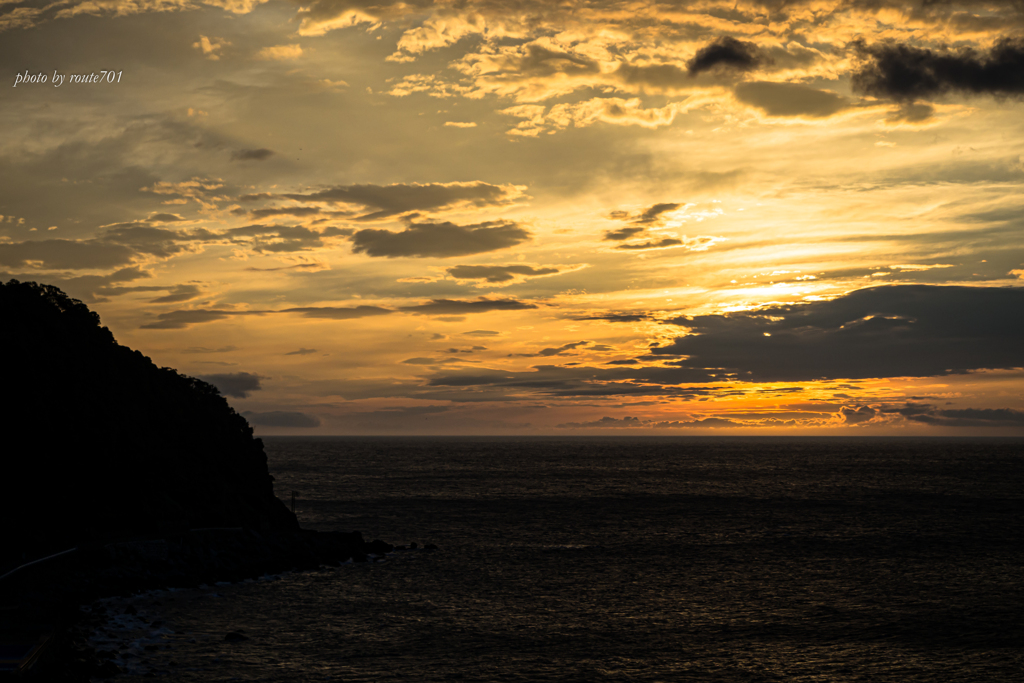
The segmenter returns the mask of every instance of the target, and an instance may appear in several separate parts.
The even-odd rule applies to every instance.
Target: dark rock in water
[[[386,554],[394,550],[394,546],[378,539],[375,539],[366,545],[366,551],[373,554],[382,555]]]
[[[247,641],[251,639],[240,632],[233,632],[226,633],[223,640],[226,642],[236,642]]]

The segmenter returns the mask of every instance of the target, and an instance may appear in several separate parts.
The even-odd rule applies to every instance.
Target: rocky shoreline
[[[104,599],[142,594],[149,591],[195,589],[209,585],[242,582],[290,571],[314,570],[350,562],[380,561],[386,554],[403,550],[434,551],[436,547],[428,544],[422,549],[415,544],[397,547],[380,540],[365,541],[360,532],[322,532],[308,530],[272,535],[245,528],[204,528],[157,538],[138,538],[82,546],[14,572],[0,580],[0,632],[45,641],[30,665],[17,674],[19,680],[34,681],[73,682],[116,676],[124,671],[114,652],[96,650],[88,641],[90,632],[110,616],[101,608],[93,608]]]

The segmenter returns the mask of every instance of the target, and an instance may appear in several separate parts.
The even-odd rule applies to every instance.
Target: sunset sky
[[[57,285],[98,312],[118,340],[164,365],[214,383],[261,434],[770,434],[1012,435],[1024,433],[1024,15],[1020,1],[892,3],[884,0],[766,2],[629,2],[273,0],[0,0],[0,127],[0,277]],[[71,75],[93,75],[101,82],[72,82]]]

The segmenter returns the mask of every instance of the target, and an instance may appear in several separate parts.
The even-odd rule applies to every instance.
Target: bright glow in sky
[[[57,285],[98,312],[120,342],[184,373],[208,379],[264,434],[1020,434],[1024,429],[1024,10],[1013,0],[982,2],[628,2],[277,0],[13,0],[0,4],[0,276]],[[96,84],[69,77],[111,71]]]

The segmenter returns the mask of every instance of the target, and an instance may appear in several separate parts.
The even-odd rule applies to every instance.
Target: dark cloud
[[[353,251],[375,257],[436,257],[443,258],[483,253],[511,247],[526,241],[531,237],[530,233],[512,221],[492,221],[473,225],[460,226],[450,222],[436,223],[412,223],[402,232],[373,229],[360,230],[352,235]]]
[[[317,207],[296,206],[298,207],[268,208],[254,210],[247,212],[254,218],[261,218],[278,215],[308,216],[310,215],[319,214],[321,210]]]
[[[1024,368],[1024,289],[914,285],[866,288],[833,300],[780,306],[729,314],[675,319],[673,323],[689,328],[693,334],[677,338],[673,344],[650,349],[653,355],[669,354],[687,357],[674,363],[680,367],[717,369],[710,373],[732,373],[740,379],[752,381],[803,381],[821,379],[935,376],[986,368]]]
[[[493,369],[477,369],[455,370],[431,376],[427,385],[434,387],[459,387],[478,390],[484,388],[492,392],[533,392],[551,396],[586,396],[590,397],[613,396],[669,396],[687,398],[742,394],[728,387],[680,386],[679,385],[713,380],[706,371],[672,367],[649,367],[645,368],[625,367],[597,368],[598,367],[541,365],[528,372],[518,372]]]
[[[262,390],[260,375],[244,372],[235,373],[215,374],[197,377],[214,386],[224,395],[237,398],[247,398],[252,391]]]
[[[473,301],[438,299],[414,306],[400,307],[399,310],[417,315],[459,315],[497,311],[536,309],[537,305],[520,301],[515,299],[488,299],[482,297]],[[469,334],[480,334],[485,331],[477,331]]]
[[[840,416],[843,422],[847,424],[859,424],[872,420],[878,413],[878,411],[868,406],[851,407],[845,406],[840,407]]]
[[[549,357],[562,355],[569,351],[592,344],[590,341],[578,341],[580,342],[568,343],[559,347],[551,347],[545,348],[536,353],[528,354],[513,354],[519,357]]]
[[[658,249],[682,245],[683,241],[677,238],[665,238],[658,240],[650,240],[640,243],[621,244],[614,248],[621,250],[639,250]]]
[[[185,220],[184,218],[176,214],[161,213],[157,213],[150,216],[147,220],[151,222],[163,223],[170,222],[177,222]]]
[[[748,425],[728,419],[712,417],[687,421],[650,421],[628,416],[621,418],[615,418],[606,416],[598,420],[587,422],[573,422],[556,425],[556,428],[565,429],[576,429],[611,428],[615,429],[630,428],[662,429],[669,428],[711,428],[757,426],[762,425]]]
[[[677,203],[657,203],[638,213],[632,214],[625,211],[616,211],[611,214],[611,218],[619,220],[626,220],[634,225],[604,232],[604,240],[611,241],[622,241],[643,236],[646,232],[647,226],[657,225],[661,223],[663,214],[681,208],[685,204]],[[651,245],[655,242],[648,242],[643,245],[624,245],[616,248],[629,249],[635,249],[656,248]]]
[[[527,73],[531,76],[551,76],[562,73],[573,74],[600,73],[600,65],[595,61],[586,57],[565,52],[552,50],[536,44],[529,44],[527,48],[527,52],[518,62],[516,70],[521,73]]]
[[[97,240],[76,241],[72,240],[57,239],[8,243],[0,243],[0,265],[15,267],[31,266],[44,268],[74,270],[79,269],[108,269],[128,265],[136,255],[134,251],[126,246],[118,244],[112,244]]]
[[[852,75],[852,84],[855,92],[900,102],[911,102],[920,98],[929,98],[952,92],[966,94],[989,94],[999,96],[1024,96],[1024,39],[1002,38],[986,54],[969,47],[956,52],[946,51],[940,52],[898,43],[882,43],[870,46],[860,42],[854,45],[866,62]]]
[[[609,416],[605,416],[598,420],[587,422],[574,422],[559,424],[555,428],[564,429],[595,428],[612,428],[635,427],[642,427],[644,423],[640,418],[628,416],[621,418],[614,418]]]
[[[300,347],[298,350],[290,352],[283,354],[289,356],[294,355],[308,355],[312,354],[317,353],[317,349],[308,349]]]
[[[51,275],[46,276],[47,283],[59,287],[71,296],[86,302],[97,302],[108,301],[108,296],[114,296],[137,290],[139,288],[118,286],[124,283],[142,279],[152,278],[151,274],[134,266],[127,268],[123,268],[106,275],[85,275],[70,277]],[[0,280],[13,278],[23,281],[31,281],[39,276],[35,274],[22,274],[0,273]],[[155,287],[150,291],[163,291],[165,287]]]
[[[239,348],[232,345],[228,345],[217,349],[212,349],[205,347],[190,347],[182,350],[182,353],[187,354],[225,353],[237,350]]]
[[[624,227],[614,230],[606,231],[604,235],[604,240],[617,241],[627,240],[646,232],[646,227]]]
[[[383,186],[379,185],[357,185],[339,186],[305,194],[286,194],[285,197],[302,201],[315,201],[352,204],[376,210],[362,216],[359,220],[369,220],[388,217],[415,211],[433,211],[465,204],[478,207],[508,204],[521,195],[520,189],[510,185],[499,186],[478,181],[461,183],[395,184]]]
[[[886,120],[893,122],[920,123],[931,119],[934,112],[934,107],[926,104],[904,102],[902,105],[888,115]]]
[[[280,411],[260,412],[246,411],[241,414],[252,424],[257,426],[274,427],[312,428],[319,427],[321,422],[317,416],[295,411]]]
[[[149,300],[152,303],[177,303],[192,300],[201,296],[203,293],[197,285],[191,284],[176,285],[170,294]]]
[[[138,224],[129,224],[107,228],[101,235],[102,240],[127,247],[139,254],[145,254],[162,258],[168,258],[194,248],[189,242],[204,241],[217,238],[206,230],[196,234]]]
[[[637,216],[633,218],[631,222],[639,224],[651,224],[660,222],[660,217],[665,213],[676,210],[683,206],[681,203],[659,203],[647,208]]]
[[[156,321],[141,326],[142,329],[183,329],[195,324],[222,320],[233,316],[262,315],[280,313],[297,313],[310,318],[319,318],[339,320],[345,320],[391,314],[394,310],[364,305],[355,307],[299,307],[276,310],[246,310],[240,311],[207,309],[178,310],[158,314]]]
[[[308,318],[319,318],[339,320],[344,320],[378,316],[390,314],[395,311],[375,306],[362,305],[354,307],[303,307],[283,309],[276,312],[287,313],[299,313]]]
[[[231,157],[231,161],[248,161],[252,160],[259,161],[265,160],[274,154],[272,150],[264,148],[260,148],[256,149],[242,149],[232,152]]]
[[[749,42],[740,41],[729,36],[722,36],[697,51],[695,55],[687,64],[689,76],[694,76],[717,67],[746,71],[756,68],[763,61],[758,46]]]
[[[238,313],[234,311],[214,310],[201,310],[179,310],[162,313],[157,316],[157,321],[142,325],[140,329],[184,329],[192,324],[210,322],[227,318]]]
[[[481,279],[491,283],[507,282],[513,280],[518,276],[532,277],[556,274],[560,272],[557,268],[535,268],[530,266],[520,265],[492,266],[479,266],[461,265],[447,269],[447,273],[457,279]]]
[[[837,94],[794,83],[756,81],[737,84],[734,91],[738,100],[760,109],[770,116],[803,116],[815,118],[827,117],[850,107],[848,100]]]
[[[1024,427],[1024,411],[1006,408],[992,409],[938,409],[928,404],[908,403],[902,408],[884,410],[885,413],[900,415],[909,421],[941,427],[970,427],[1019,428]]]
[[[289,266],[267,268],[249,267],[245,268],[246,271],[261,272],[271,272],[298,269],[314,269],[319,270],[324,268],[324,265],[320,263],[302,263]]]
[[[581,316],[570,318],[574,320],[599,320],[609,322],[625,322],[630,323],[654,319],[650,315],[637,313],[609,313],[607,314],[598,314],[586,316]]]
[[[669,63],[638,66],[623,64],[616,70],[616,75],[626,83],[632,85],[644,85],[662,89],[669,89],[693,86],[692,76],[685,70],[674,64]]]
[[[314,249],[324,246],[322,239],[323,233],[302,226],[261,225],[260,224],[228,229],[224,234],[236,241],[240,241],[257,253],[284,253],[302,251]]]

